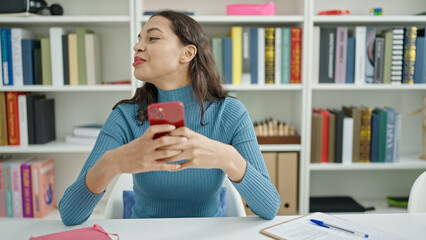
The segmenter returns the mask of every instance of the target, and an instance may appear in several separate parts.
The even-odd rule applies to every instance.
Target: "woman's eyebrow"
[[[156,31],[156,30],[161,32],[162,33],[164,32],[160,29],[155,27],[153,28],[151,28],[147,30],[147,33],[154,31]],[[137,37],[140,38],[141,36],[140,32]]]

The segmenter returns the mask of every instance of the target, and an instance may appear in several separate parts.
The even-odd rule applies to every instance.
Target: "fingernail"
[[[180,164],[176,164],[175,167],[177,169],[181,168],[181,165]]]
[[[175,126],[173,125],[169,125],[168,128],[170,130],[174,130],[175,128]]]
[[[187,138],[186,137],[182,137],[180,138],[181,142],[186,142],[187,140]]]

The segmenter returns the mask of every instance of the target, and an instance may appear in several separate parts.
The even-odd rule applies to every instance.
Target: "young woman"
[[[93,149],[77,179],[66,191],[59,204],[59,210],[65,226],[79,224],[88,219],[96,205],[102,197],[107,186],[116,175],[123,173],[131,173],[134,177],[135,204],[132,210],[132,218],[179,217],[213,217],[222,215],[219,195],[224,177],[228,177],[255,214],[266,219],[272,219],[277,213],[280,203],[280,199],[276,189],[270,180],[258,145],[250,117],[243,104],[236,99],[228,97],[221,84],[220,76],[216,68],[208,37],[200,25],[191,18],[183,14],[171,11],[163,11],[152,16],[146,23],[138,36],[138,42],[134,47],[134,76],[146,84],[137,90],[133,98],[121,101],[116,105],[103,127]],[[179,128],[169,125],[159,125],[149,126],[146,109],[150,103],[177,101],[184,102],[186,126]],[[153,140],[154,133],[170,132],[165,136]]]

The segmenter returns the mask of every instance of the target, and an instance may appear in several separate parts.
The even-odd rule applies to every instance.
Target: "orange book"
[[[55,208],[56,204],[55,176],[55,167],[53,158],[39,158],[31,161],[31,170],[32,190],[33,210],[33,214],[34,218],[41,218],[46,216],[51,210]]]
[[[19,119],[18,100],[18,96],[22,93],[14,92],[6,92],[6,107],[7,115],[8,137],[8,144],[11,145],[20,145]]]
[[[314,109],[313,111],[317,113],[322,115],[322,120],[323,118],[322,125],[322,131],[321,144],[322,142],[321,149],[321,163],[326,163],[328,162],[329,146],[329,118],[330,112],[326,110]]]
[[[290,71],[290,83],[301,83],[301,68],[302,46],[302,29],[298,27],[292,27],[291,30],[291,40]]]

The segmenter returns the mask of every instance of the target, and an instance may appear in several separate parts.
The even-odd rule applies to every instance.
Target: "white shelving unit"
[[[238,25],[246,26],[273,27],[297,26],[303,28],[302,51],[302,84],[286,85],[244,86],[225,85],[226,89],[233,92],[245,105],[254,121],[270,117],[274,117],[295,126],[296,131],[301,137],[301,144],[291,145],[260,145],[261,151],[299,151],[299,214],[309,213],[309,197],[313,196],[346,194],[352,196],[365,206],[376,206],[376,212],[387,212],[402,211],[388,208],[385,201],[385,195],[407,195],[414,180],[422,171],[426,170],[426,162],[418,160],[417,156],[421,149],[421,116],[407,117],[404,113],[419,108],[421,96],[426,95],[426,85],[371,85],[365,86],[325,84],[312,84],[311,76],[312,62],[313,26],[346,26],[369,25],[386,28],[393,26],[425,26],[426,16],[412,16],[426,7],[425,0],[408,0],[402,6],[399,0],[390,0],[382,3],[386,16],[367,16],[369,9],[377,5],[367,0],[350,1],[346,0],[337,2],[332,0],[290,0],[276,1],[277,9],[277,16],[226,16],[226,5],[240,2],[236,0],[219,0],[212,4],[208,1],[186,0],[177,1],[131,0],[126,1],[100,0],[89,1],[79,0],[72,1],[58,0],[65,10],[65,16],[0,16],[0,27],[23,27],[35,31],[39,36],[48,36],[48,29],[52,26],[62,26],[71,32],[81,26],[91,28],[101,37],[102,61],[104,81],[131,79],[131,85],[66,86],[62,87],[43,86],[1,87],[0,91],[26,91],[44,93],[48,97],[55,98],[55,106],[57,141],[43,145],[35,145],[26,147],[0,146],[0,154],[53,156],[56,160],[57,202],[61,198],[64,191],[75,179],[90,152],[93,147],[65,144],[64,137],[72,133],[72,126],[95,122],[105,122],[113,105],[120,100],[131,97],[139,84],[132,74],[133,47],[143,24],[149,17],[141,15],[143,11],[155,11],[163,9],[171,9],[179,11],[194,11],[194,19],[200,22],[211,37],[226,37],[230,27]],[[403,122],[401,149],[401,162],[392,164],[310,164],[311,112],[313,108],[339,108],[343,105],[391,106],[404,115]],[[350,9],[352,16],[316,16],[317,12],[331,8]],[[248,0],[244,3],[266,3],[266,0]],[[51,214],[50,218],[59,218],[57,212]]]

